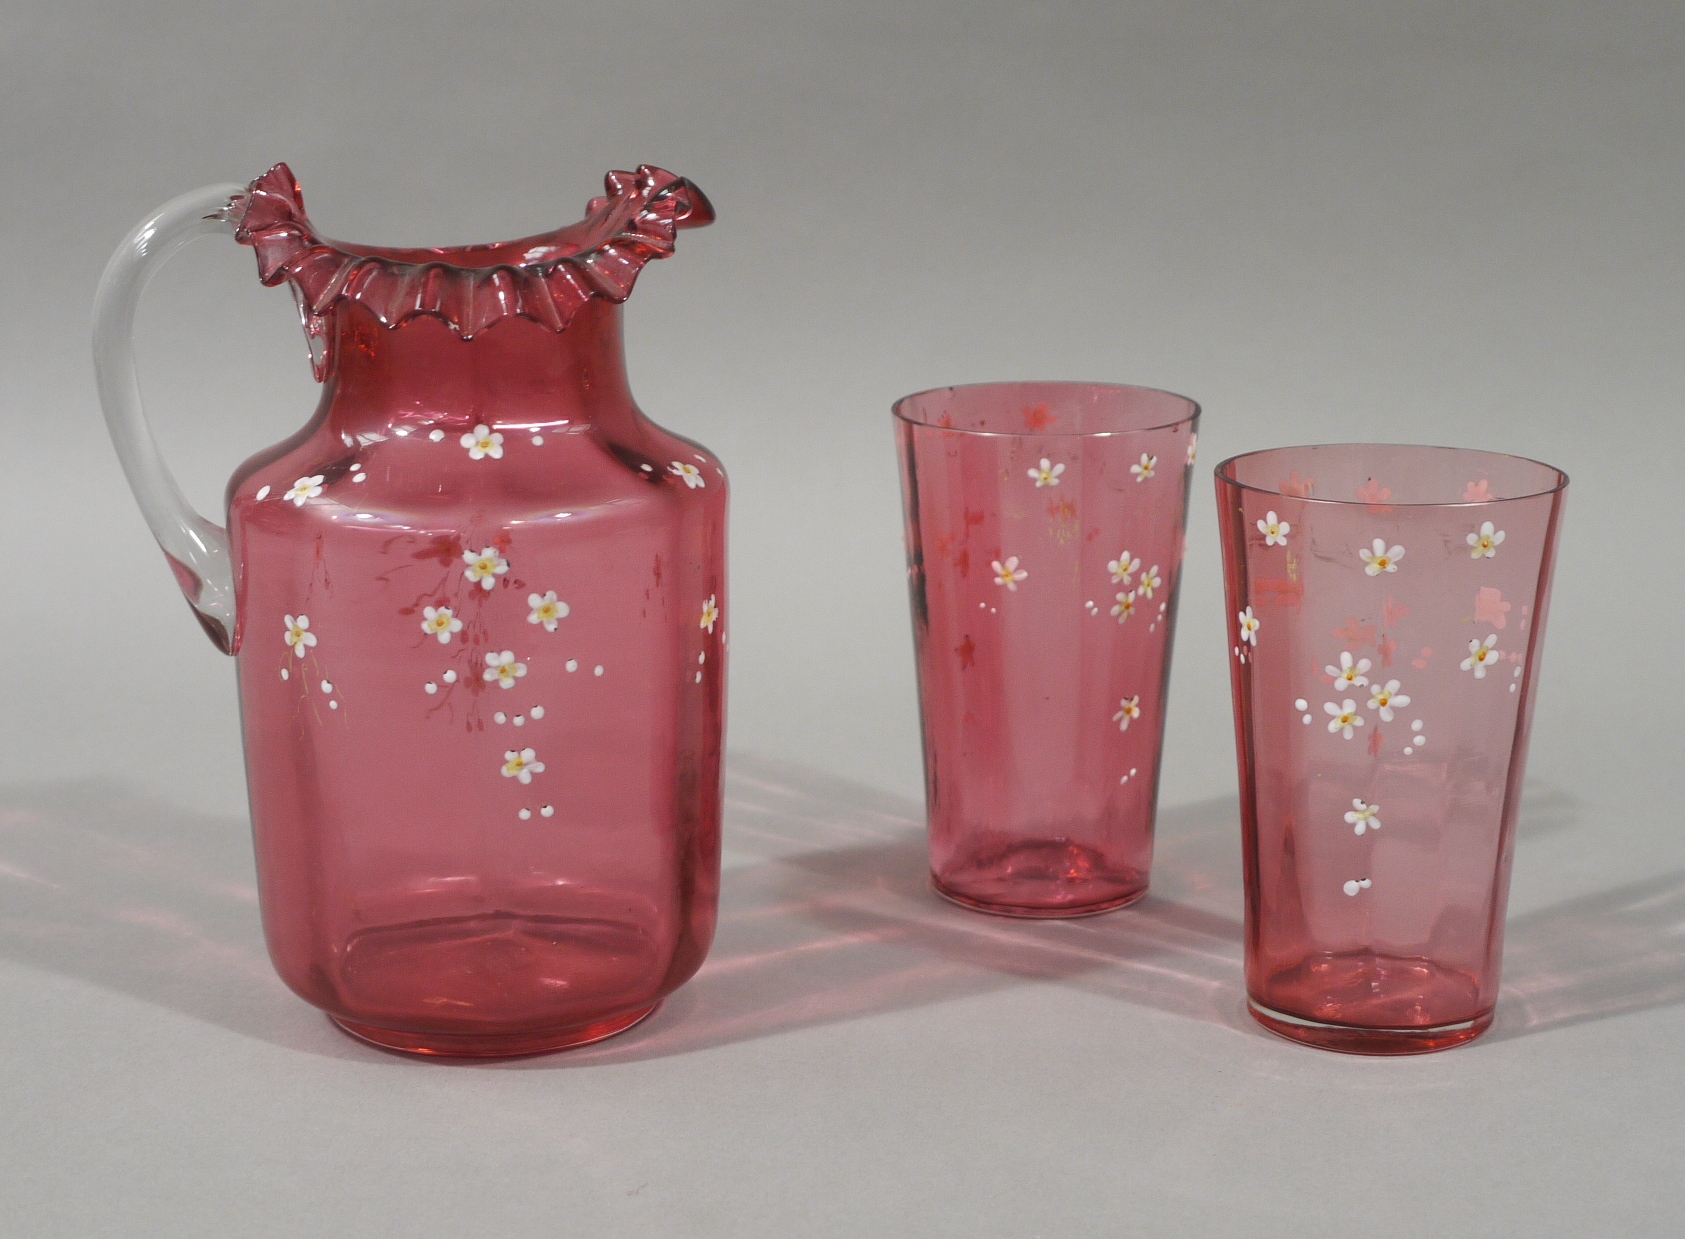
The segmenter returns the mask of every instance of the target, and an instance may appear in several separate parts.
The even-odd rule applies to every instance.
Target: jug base
[[[1272,1010],[1248,997],[1248,1009],[1253,1018],[1270,1031],[1286,1039],[1325,1050],[1365,1056],[1396,1056],[1429,1053],[1455,1047],[1479,1037],[1493,1023],[1494,1013],[1491,1009],[1473,1019],[1440,1026],[1419,1028],[1366,1028],[1322,1023]]]
[[[644,1008],[599,1022],[560,1029],[512,1034],[475,1034],[423,1033],[375,1027],[329,1016],[330,1022],[350,1036],[383,1049],[425,1057],[480,1059],[522,1057],[550,1053],[595,1043],[628,1030],[652,1014],[660,1005],[659,1001]]]

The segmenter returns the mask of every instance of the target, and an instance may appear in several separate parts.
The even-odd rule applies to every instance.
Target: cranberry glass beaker
[[[938,893],[969,908],[1022,917],[1064,917],[1103,912],[1137,900],[1147,890],[1169,661],[1199,407],[1182,396],[1136,387],[1046,382],[947,387],[906,397],[895,405],[923,734],[932,883]]]
[[[286,983],[357,1037],[419,1054],[502,1056],[580,1045],[630,1027],[698,969],[713,936],[717,902],[723,718],[726,478],[714,456],[652,424],[634,404],[624,372],[620,306],[645,262],[671,254],[676,229],[710,222],[712,208],[690,183],[653,167],[612,175],[580,224],[511,243],[446,249],[384,249],[327,241],[312,227],[291,174],[281,165],[249,186],[214,186],[174,201],[138,227],[109,264],[96,307],[96,363],[107,420],[142,509],[207,633],[237,664],[262,916],[271,958]],[[131,330],[135,302],[149,273],[191,236],[223,230],[255,250],[263,283],[292,285],[324,395],[308,426],[241,465],[227,487],[227,532],[188,509],[147,434],[134,381]]]
[[[1253,1016],[1276,1033],[1324,1048],[1370,1054],[1405,1054],[1446,1048],[1477,1036],[1490,1025],[1496,1000],[1514,834],[1566,476],[1548,465],[1494,453],[1413,446],[1346,445],[1273,449],[1227,460],[1215,471],[1227,596],[1244,839],[1247,988]]]

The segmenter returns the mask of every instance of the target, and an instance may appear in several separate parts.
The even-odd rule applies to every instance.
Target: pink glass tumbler
[[[1199,407],[1181,396],[1137,387],[1045,382],[943,388],[908,396],[894,406],[901,466],[924,749],[932,883],[945,898],[977,910],[1022,917],[1071,917],[1106,911],[1132,902],[1147,891],[1168,669]]]
[[[1485,452],[1413,446],[1340,445],[1273,449],[1234,458],[1216,468],[1244,833],[1246,975],[1250,1010],[1263,1025],[1286,1037],[1335,1051],[1405,1055],[1446,1048],[1481,1035],[1494,1017],[1516,819],[1566,475],[1535,461]]]

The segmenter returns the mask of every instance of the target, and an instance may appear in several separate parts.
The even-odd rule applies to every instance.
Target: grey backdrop
[[[1676,1233],[1685,1077],[1685,849],[1678,804],[1684,559],[1678,513],[1685,12],[1677,3],[1013,3],[966,4],[197,4],[12,6],[0,14],[0,526],[10,534],[0,690],[0,1228],[20,1234],[1112,1235]],[[731,752],[724,919],[709,967],[640,1030],[576,1054],[479,1069],[416,1065],[352,1044],[279,985],[258,934],[231,668],[200,636],[129,499],[98,419],[87,358],[87,306],[107,252],[144,211],[199,183],[248,178],[289,160],[319,225],[345,239],[414,245],[504,239],[577,218],[606,170],[653,161],[698,181],[720,218],[646,273],[627,312],[631,374],[646,412],[717,450],[733,474]],[[1269,1038],[1242,1013],[1238,840],[1220,579],[1209,481],[1197,486],[1173,683],[1154,895],[1133,911],[1077,924],[1025,926],[961,914],[923,892],[917,735],[889,401],[944,382],[1026,377],[1114,379],[1176,389],[1203,403],[1202,463],[1270,443],[1372,439],[1478,446],[1543,458],[1573,475],[1516,864],[1504,997],[1491,1035],[1456,1053],[1392,1063],[1322,1055]],[[257,285],[250,252],[210,239],[187,251],[142,304],[141,375],[160,437],[190,496],[211,512],[234,465],[303,422],[316,400],[289,296]]]

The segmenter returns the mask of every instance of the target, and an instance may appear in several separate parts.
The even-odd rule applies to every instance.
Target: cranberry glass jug
[[[272,961],[287,984],[357,1037],[418,1054],[502,1056],[580,1045],[631,1027],[699,968],[714,933],[718,891],[724,689],[726,476],[712,454],[652,424],[633,403],[623,365],[620,307],[645,262],[671,254],[677,229],[710,223],[713,209],[694,185],[654,167],[612,174],[580,224],[508,243],[439,249],[387,249],[336,243],[315,233],[290,170],[281,164],[249,186],[212,186],[172,201],[138,226],[110,261],[95,304],[95,363],[106,419],[139,504],[206,633],[236,659],[263,923]],[[226,530],[191,511],[162,463],[142,416],[130,343],[135,303],[149,274],[194,235],[221,230],[254,249],[263,283],[291,285],[323,396],[307,427],[242,464],[228,484]]]

